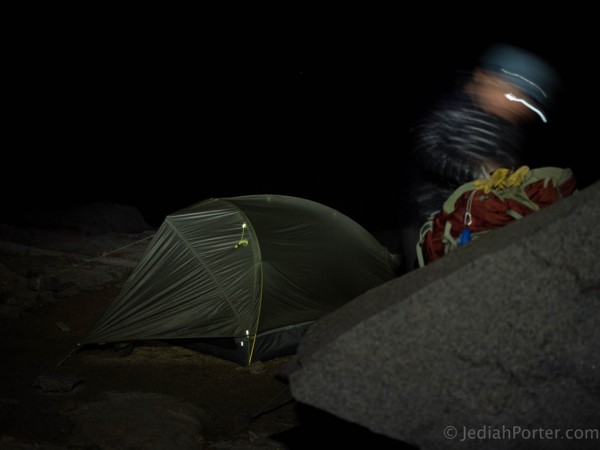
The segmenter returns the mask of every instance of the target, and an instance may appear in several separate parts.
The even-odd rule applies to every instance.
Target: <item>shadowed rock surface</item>
[[[552,206],[476,241],[430,265],[372,290],[319,321],[302,340],[290,379],[292,394],[298,400],[392,438],[427,449],[448,448],[597,448],[600,417],[600,270],[600,188],[599,182]],[[464,439],[464,428],[474,430],[523,429],[525,433],[506,432],[501,439]],[[565,440],[566,429],[596,429],[595,439]],[[553,439],[526,439],[528,429],[559,430]]]
[[[53,229],[67,229],[80,232],[94,234],[111,232],[126,233],[140,233],[150,228],[139,210],[133,206],[102,202],[98,202],[57,210],[28,209],[21,211],[14,211],[7,215],[4,222],[23,227],[31,227]]]
[[[79,430],[71,439],[71,444],[90,447],[129,449],[186,449],[195,450],[206,446],[201,431],[206,421],[206,413],[193,405],[164,394],[137,392],[120,393],[116,392],[105,392],[98,401],[78,406],[72,411],[71,416]]]

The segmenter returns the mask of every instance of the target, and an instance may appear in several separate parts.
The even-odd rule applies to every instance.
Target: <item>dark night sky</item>
[[[492,26],[472,20],[447,20],[436,24],[422,13],[406,17],[380,10],[368,15],[359,11],[316,18],[312,13],[271,12],[267,19],[257,20],[243,16],[153,12],[85,12],[68,19],[45,21],[41,12],[14,35],[9,67],[11,100],[8,127],[13,138],[5,141],[3,189],[7,211],[32,207],[55,208],[95,201],[106,201],[136,205],[154,226],[167,214],[206,198],[265,193],[294,195],[309,198],[337,208],[368,228],[389,228],[398,224],[402,202],[401,177],[405,168],[409,126],[450,84],[456,70],[469,69],[479,53],[493,42],[504,41],[536,51],[556,65],[566,82],[557,116],[551,125],[539,132],[542,144],[533,152],[538,165],[571,166],[583,187],[598,178],[586,158],[589,148],[597,152],[594,118],[582,110],[596,107],[595,75],[587,67],[593,54],[592,32],[581,24],[569,35],[552,19]]]

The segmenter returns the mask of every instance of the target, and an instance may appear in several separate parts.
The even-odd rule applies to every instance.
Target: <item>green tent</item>
[[[244,364],[293,352],[310,324],[369,289],[392,279],[394,275],[388,251],[357,223],[335,210],[315,202],[295,197],[272,195],[256,195],[203,201],[166,217],[141,260],[119,294],[80,344],[127,342],[138,340],[177,340],[220,355]]]

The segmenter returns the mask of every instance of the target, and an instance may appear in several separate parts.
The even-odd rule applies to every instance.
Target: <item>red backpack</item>
[[[445,202],[442,210],[432,216],[421,228],[420,237],[417,247],[417,256],[421,267],[443,256],[461,245],[490,231],[519,219],[554,203],[575,191],[576,181],[571,170],[567,168],[548,167],[530,170],[526,165],[516,170],[498,169],[487,179],[476,180],[459,187]]]

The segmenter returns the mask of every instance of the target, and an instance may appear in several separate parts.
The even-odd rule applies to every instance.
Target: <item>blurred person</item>
[[[549,63],[529,51],[506,44],[495,44],[482,54],[475,69],[459,84],[457,89],[441,100],[424,119],[414,129],[413,166],[409,191],[415,216],[404,237],[404,249],[407,261],[414,261],[414,245],[418,240],[418,229],[430,216],[441,209],[445,200],[460,186],[475,179],[486,177],[497,168],[515,168],[527,162],[523,152],[525,126],[538,120],[545,123],[554,104],[559,86],[559,75]]]

